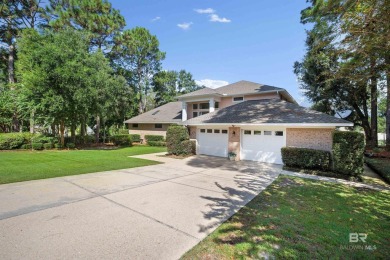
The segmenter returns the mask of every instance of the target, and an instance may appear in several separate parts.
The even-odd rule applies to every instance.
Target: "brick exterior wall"
[[[228,142],[228,152],[232,152],[236,153],[236,161],[239,161],[240,159],[240,134],[241,132],[239,127],[229,127],[228,135],[229,133]],[[234,132],[235,134],[232,133]]]
[[[139,134],[141,137],[141,139],[145,140],[145,135],[163,135],[165,138],[166,134],[166,131],[168,127],[170,124],[162,124],[162,128],[155,128],[155,124],[138,124],[138,128],[135,128],[131,126],[134,124],[129,124],[129,134]]]
[[[189,127],[189,131],[190,139],[196,139],[197,128],[195,127]]]
[[[319,129],[315,128],[287,128],[286,141],[286,146],[305,148],[315,149],[319,150],[332,151],[332,134],[335,129],[329,128],[323,128]]]

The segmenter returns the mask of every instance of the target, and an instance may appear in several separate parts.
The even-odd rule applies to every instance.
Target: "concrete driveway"
[[[40,258],[53,259],[76,258],[93,259],[176,259],[195,245],[271,183],[279,174],[281,170],[280,166],[248,162],[230,162],[223,158],[196,156],[184,160],[163,158],[155,155],[143,155],[138,157],[164,161],[164,164],[128,169],[41,180],[10,184],[0,185],[0,259],[36,259]]]

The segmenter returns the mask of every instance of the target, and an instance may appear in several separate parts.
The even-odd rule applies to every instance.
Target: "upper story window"
[[[155,128],[162,128],[162,124],[155,124]]]
[[[200,103],[200,109],[209,109],[209,103]]]
[[[193,112],[193,118],[197,117],[198,116],[198,112]]]
[[[240,102],[244,101],[244,97],[242,96],[240,97],[233,97],[233,102]]]
[[[209,113],[207,110],[207,112],[205,111],[203,112],[199,112],[199,116],[202,115]]]
[[[138,124],[132,124],[133,129],[134,128],[138,128]]]
[[[198,104],[193,104],[192,107],[194,109],[198,109]]]
[[[218,109],[219,107],[219,102],[215,102],[215,106],[214,104],[215,109]]]

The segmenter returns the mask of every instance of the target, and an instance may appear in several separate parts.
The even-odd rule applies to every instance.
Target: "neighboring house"
[[[310,148],[330,151],[332,147],[332,131],[339,126],[354,126],[351,122],[299,106],[289,93],[285,89],[244,81],[231,84],[215,89],[205,88],[178,97],[179,102],[172,102],[126,121],[129,125],[130,133],[138,133],[142,135],[152,133],[165,135],[166,128],[170,124],[181,124],[188,127],[191,139],[197,139],[197,153],[216,156],[227,157],[229,152],[237,153],[237,160],[249,160],[281,164],[281,148],[287,146]]]

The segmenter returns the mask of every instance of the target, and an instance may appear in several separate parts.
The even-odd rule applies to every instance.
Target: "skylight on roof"
[[[153,113],[151,114],[154,115],[155,115],[161,111],[159,110],[158,110]]]

